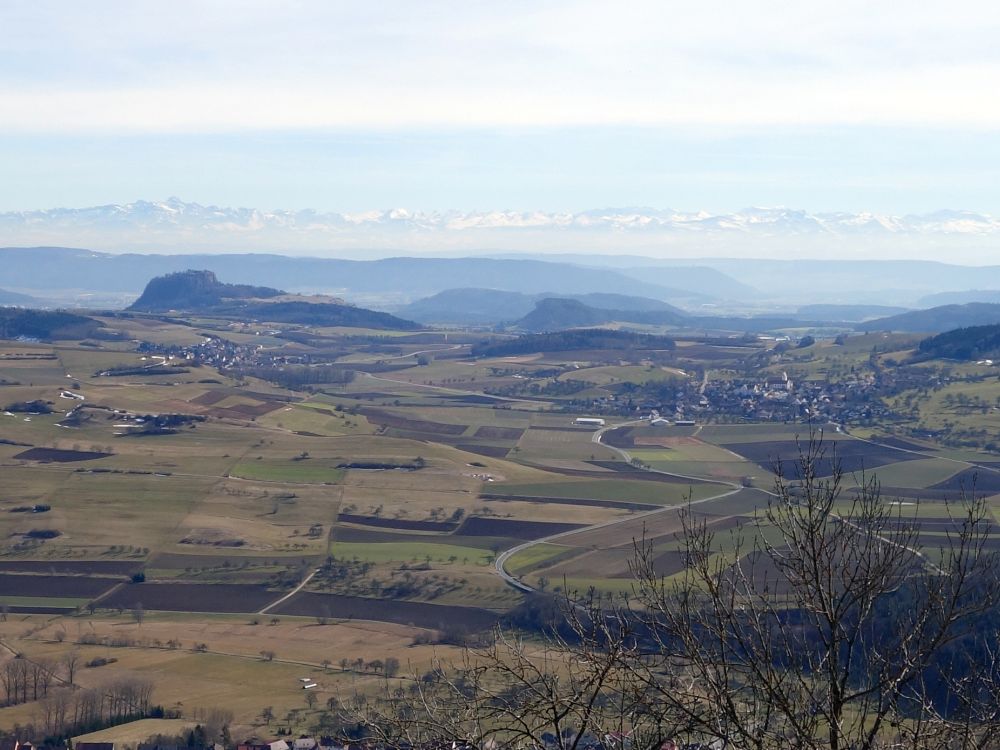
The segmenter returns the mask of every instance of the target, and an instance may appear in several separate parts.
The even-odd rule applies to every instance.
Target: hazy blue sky
[[[814,210],[920,212],[950,206],[1000,214],[1000,4],[981,2],[684,2],[258,2],[33,2],[0,4],[0,210],[97,204],[174,196],[205,203],[338,210],[401,206],[422,209],[571,209],[632,205],[725,211],[752,205],[786,205]]]

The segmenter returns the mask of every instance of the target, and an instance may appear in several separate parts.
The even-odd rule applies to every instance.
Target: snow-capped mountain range
[[[732,244],[818,241],[824,245],[888,240],[926,241],[935,246],[951,241],[980,243],[1000,237],[1000,219],[980,213],[946,210],[926,214],[898,216],[869,213],[816,213],[786,208],[752,208],[728,214],[645,208],[612,208],[577,212],[451,211],[414,211],[398,209],[343,213],[308,210],[270,210],[208,206],[173,198],[160,202],[141,201],[84,208],[60,208],[0,213],[0,245],[57,244],[116,250],[165,248],[199,250],[308,250],[364,248],[398,248],[402,250],[519,249],[596,249],[685,246],[692,241],[717,248]]]

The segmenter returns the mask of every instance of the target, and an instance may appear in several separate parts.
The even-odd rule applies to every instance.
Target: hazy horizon
[[[182,2],[153,6],[114,1],[92,8],[57,0],[0,7],[0,166],[0,212],[112,205],[176,195],[193,204],[352,213],[403,207],[413,212],[575,213],[603,207],[644,206],[717,216],[741,212],[746,206],[785,206],[814,215],[837,212],[895,217],[927,215],[945,209],[1000,216],[1000,104],[988,93],[1000,89],[1000,7],[962,0],[943,9],[912,3],[890,8],[852,1],[840,5],[718,2],[686,7],[640,0],[610,6],[589,0],[503,4],[435,2],[367,7],[347,2]],[[468,250],[699,253],[792,257],[936,257],[990,263],[995,252],[992,231],[897,232],[889,239],[859,241],[857,233],[804,234],[790,240],[722,233],[718,245],[623,234],[622,242],[572,232],[554,240],[522,231],[513,239],[474,233],[391,237],[358,235],[286,241],[293,250],[350,252],[375,246],[422,253]],[[70,227],[79,239],[59,242],[107,249],[175,247],[180,251],[238,246],[193,233],[160,237],[152,226],[140,237],[89,234],[85,226]],[[6,223],[0,245],[63,235],[40,226],[29,236]],[[286,239],[243,232],[252,249],[281,250]]]
[[[203,205],[173,197],[166,200],[0,213],[0,243],[4,246],[62,246],[107,252],[190,253],[231,253],[248,252],[369,259],[399,255],[436,256],[524,254],[562,256],[630,255],[663,260],[714,258],[939,260],[969,265],[986,265],[995,262],[991,245],[1000,234],[1000,220],[988,214],[950,210],[904,216],[878,213],[816,212],[784,207],[754,207],[723,214],[644,207],[598,208],[575,212],[517,211],[417,211],[401,208],[348,212]]]

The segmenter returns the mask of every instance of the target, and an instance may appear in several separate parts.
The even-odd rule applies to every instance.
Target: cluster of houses
[[[263,347],[259,344],[240,344],[215,336],[206,336],[202,343],[184,346],[166,346],[142,341],[136,350],[141,354],[159,354],[174,359],[186,360],[194,364],[206,364],[222,369],[236,368],[256,364]]]
[[[854,423],[888,415],[890,411],[881,400],[882,390],[877,377],[871,373],[860,373],[836,382],[806,380],[796,384],[783,372],[779,374],[769,374],[765,378],[710,380],[704,388],[704,402],[696,408],[713,414],[757,421],[777,421],[821,418],[836,422]]]
[[[363,742],[346,745],[330,737],[317,738],[303,736],[296,739],[279,739],[272,741],[264,741],[257,738],[251,738],[237,745],[237,750],[368,750],[374,746]]]

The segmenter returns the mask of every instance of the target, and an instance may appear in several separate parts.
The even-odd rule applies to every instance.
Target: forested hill
[[[857,324],[856,329],[867,331],[877,331],[926,332],[930,333],[943,332],[966,327],[1000,324],[1000,304],[975,303],[960,305],[946,305],[923,310],[916,310],[898,315],[870,320]]]
[[[42,339],[72,339],[90,337],[101,326],[91,318],[65,312],[0,307],[0,339],[13,339],[24,337]]]
[[[923,340],[918,347],[921,356],[932,358],[942,358],[969,361],[988,359],[1000,359],[1000,325],[987,325],[955,329]]]
[[[472,352],[473,356],[509,356],[539,352],[560,352],[564,351],[640,349],[663,350],[673,350],[676,345],[673,339],[666,337],[619,330],[595,329],[577,329],[552,333],[524,335],[512,340],[486,342],[473,347]]]
[[[673,308],[662,310],[618,310],[593,307],[575,299],[550,298],[539,301],[533,310],[514,324],[516,328],[531,332],[542,332],[577,327],[596,326],[612,322],[622,322],[655,325],[680,325],[688,320],[688,316]]]
[[[604,293],[570,294],[552,293],[532,294],[485,288],[457,288],[446,290],[411,303],[397,311],[402,316],[425,323],[452,323],[470,325],[494,324],[513,321],[528,315],[541,300],[552,298],[574,299],[589,307],[605,310],[640,311],[646,312],[671,311],[682,316],[682,311],[661,300],[631,295]]]

